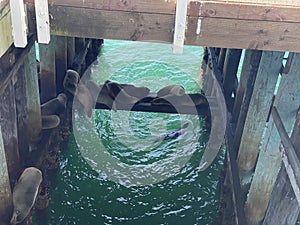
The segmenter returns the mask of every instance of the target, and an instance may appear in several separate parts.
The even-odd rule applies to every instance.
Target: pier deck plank
[[[300,7],[300,3],[288,4],[278,4],[278,2],[264,1],[249,2],[241,1],[207,1],[195,0],[189,2],[187,21],[185,44],[217,47],[285,51],[300,51],[300,18],[298,14]],[[176,1],[171,1],[155,0],[150,2],[145,0],[127,1],[119,1],[115,0],[107,1],[99,1],[93,0],[85,1],[73,0],[75,1],[66,0],[62,1],[54,0],[49,0],[49,12],[51,15],[51,33],[55,35],[83,37],[102,39],[133,40],[134,41],[154,41],[159,42],[172,43],[175,20],[175,7]],[[28,6],[29,32],[35,32],[35,17],[34,13],[33,0],[25,0]]]

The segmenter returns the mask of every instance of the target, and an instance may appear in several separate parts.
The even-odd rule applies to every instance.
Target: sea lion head
[[[66,71],[66,74],[63,83],[63,85],[65,89],[66,90],[72,94],[75,95],[76,90],[80,79],[80,77],[78,73],[75,71],[70,69]]]
[[[22,222],[25,218],[24,214],[22,214],[20,210],[16,209],[15,208],[12,216],[12,217],[10,221],[10,224],[14,225]]]
[[[182,127],[182,129],[184,129],[188,127],[190,123],[189,122],[185,123]]]

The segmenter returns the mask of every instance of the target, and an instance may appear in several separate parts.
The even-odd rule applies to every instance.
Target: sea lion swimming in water
[[[174,139],[175,139],[181,135],[185,132],[190,123],[188,122],[186,123],[180,128],[167,133],[168,134],[165,134],[153,140],[153,144],[154,143],[165,140]]]
[[[29,214],[35,202],[38,193],[39,187],[42,181],[42,174],[40,170],[34,167],[29,167],[24,170],[19,179],[13,190],[13,205],[14,209],[12,217],[10,221],[11,224],[14,225],[22,222]]]

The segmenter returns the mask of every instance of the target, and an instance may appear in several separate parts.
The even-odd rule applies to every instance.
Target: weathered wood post
[[[67,68],[70,68],[74,60],[75,56],[75,38],[73,37],[68,37],[67,40]]]
[[[9,179],[9,175],[7,166],[6,157],[4,146],[4,143],[2,135],[1,126],[0,127],[0,197],[1,201],[0,208],[0,225],[8,225],[10,220],[10,217],[12,213],[12,199],[10,183]]]
[[[280,140],[281,140],[272,117],[270,118],[266,131],[262,140],[262,144],[252,182],[249,191],[245,207],[246,216],[250,224],[260,224],[264,218],[269,202],[272,191],[281,165],[281,155],[279,151]],[[279,110],[280,116],[286,130],[290,133],[295,122],[300,100],[299,89],[300,91],[300,73],[299,69],[300,65],[300,53],[295,53],[290,70],[288,74],[282,74],[282,78],[278,90],[278,92],[275,98],[274,105]],[[282,52],[280,58],[282,58],[283,54]],[[268,64],[269,68],[274,62],[272,64]]]
[[[228,109],[231,113],[233,106],[234,98],[232,98],[232,94],[236,91],[237,81],[237,73],[240,59],[242,51],[241,49],[227,49],[223,69],[223,77],[224,96],[226,100]]]
[[[40,104],[40,100],[38,84],[37,66],[36,59],[36,52],[35,45],[32,46],[28,53],[24,59],[24,70],[26,78],[25,80],[26,90],[26,100],[27,122],[27,129],[29,137],[29,141],[32,143],[35,143],[40,140],[40,137],[42,128],[41,115]]]
[[[29,155],[29,141],[27,129],[27,121],[26,98],[24,97],[24,93],[26,93],[26,86],[25,88],[26,81],[24,69],[24,65],[22,65],[17,72],[18,76],[16,82],[14,86],[15,90],[15,99],[16,105],[17,121],[18,139],[19,145],[20,165],[23,169],[26,165],[27,159]]]
[[[299,211],[300,213],[300,208],[289,179],[285,167],[282,165],[276,181],[271,197],[263,224],[263,225],[278,224],[296,224],[298,219]],[[291,138],[292,143],[298,157],[300,159],[300,111],[298,111],[297,118],[293,130]]]
[[[63,82],[64,78],[67,68],[67,37],[63,36],[55,36],[51,37],[55,40],[55,56],[56,76],[56,84],[57,94],[63,92],[64,88],[63,87]]]
[[[45,103],[51,99],[56,97],[56,81],[55,60],[55,47],[54,43],[55,41],[51,39],[49,44],[39,44],[40,66],[40,73],[39,75],[40,79],[41,99],[41,103]]]
[[[240,146],[241,139],[249,107],[251,98],[253,91],[254,85],[262,54],[262,51],[254,50],[246,50],[245,56],[243,64],[241,73],[241,77],[237,93],[234,104],[232,115],[232,123],[236,125],[235,133],[234,137],[233,146],[235,156],[237,156],[239,146]]]
[[[232,122],[237,124],[240,114],[246,114],[248,110],[248,108],[252,94],[253,90],[253,87],[259,66],[260,61],[262,53],[262,51],[256,50],[246,50],[242,68],[239,85],[237,91],[232,114]],[[243,127],[242,123],[239,127]],[[244,115],[240,117],[245,117],[245,115]],[[245,108],[242,107],[244,106]]]
[[[6,163],[7,163],[10,180],[12,182],[16,181],[18,177],[20,171],[19,158],[18,139],[17,134],[16,111],[15,100],[14,90],[12,81],[10,81],[3,93],[0,97],[0,123],[2,130],[3,140],[6,156]]]
[[[246,118],[238,154],[238,159],[237,159],[241,181],[242,187],[250,183],[252,174],[256,163],[259,148],[261,139],[263,133],[275,88],[279,73],[282,63],[284,53],[278,52],[272,52],[264,51],[262,54],[256,78],[254,85],[253,92],[250,103]]]

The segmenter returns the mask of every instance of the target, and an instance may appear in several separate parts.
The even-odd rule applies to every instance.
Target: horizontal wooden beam
[[[277,5],[262,3],[237,2],[227,1],[200,1],[199,8],[198,12],[200,12],[199,16],[205,17],[218,18],[227,18],[245,20],[265,21],[284,22],[300,22],[299,11],[299,7],[292,6],[288,6],[283,3]],[[191,10],[190,15],[196,16],[197,8],[197,1],[191,1]]]
[[[72,7],[66,6],[68,1],[57,2],[49,5],[51,33],[55,35],[83,37],[102,39],[110,39],[172,43],[174,30],[175,18],[175,10],[163,1],[155,1],[149,5],[149,9],[145,8],[145,1],[135,1],[136,5],[129,10],[118,5],[120,1],[113,1],[107,6],[99,3],[99,5],[93,1],[87,1],[97,5],[96,9],[91,9],[91,5],[75,0]],[[277,6],[276,10],[286,10],[285,20],[279,20],[275,18],[276,13],[270,13],[271,17],[262,15],[258,16],[248,12],[249,8],[237,8],[236,3],[226,7],[230,10],[232,8],[232,14],[217,10],[215,14],[211,10],[213,2],[209,3],[200,1],[190,1],[189,15],[187,17],[187,27],[185,35],[185,45],[194,45],[233,48],[300,52],[300,28],[299,17],[288,17],[289,12],[296,8],[281,8]],[[27,3],[28,7],[29,31],[36,32],[35,17],[34,7],[32,3]],[[252,10],[259,9],[266,13],[267,9],[266,6],[250,6]],[[162,7],[162,4],[166,4],[166,9],[155,11],[158,6]],[[227,4],[218,2],[216,6],[220,7]],[[262,21],[261,18],[267,18]],[[247,11],[249,16],[241,16],[247,15]]]
[[[186,44],[208,46],[245,49],[264,50],[284,51],[299,52],[300,50],[300,23],[288,23],[280,22],[262,21],[215,18],[204,18],[199,20],[199,18],[191,17],[188,21],[188,26],[186,36]],[[201,30],[199,35],[195,35],[195,34],[200,22]]]
[[[300,22],[300,19],[298,15],[299,9],[298,7],[285,5],[282,2],[280,5],[268,4],[266,2],[262,1],[254,3],[233,1],[227,1],[195,0],[191,0],[189,3],[188,11],[187,15],[197,17],[229,18],[236,19],[252,20],[275,21]],[[103,0],[90,0],[86,1],[78,0],[48,0],[49,5],[63,6],[81,8],[102,10],[115,11],[121,11],[145,13],[164,14],[171,14],[175,16],[176,0],[171,0],[167,1],[163,0],[153,0],[150,2],[147,0],[123,1],[117,0],[111,0],[107,1]],[[26,3],[34,3],[34,0],[25,0]]]

